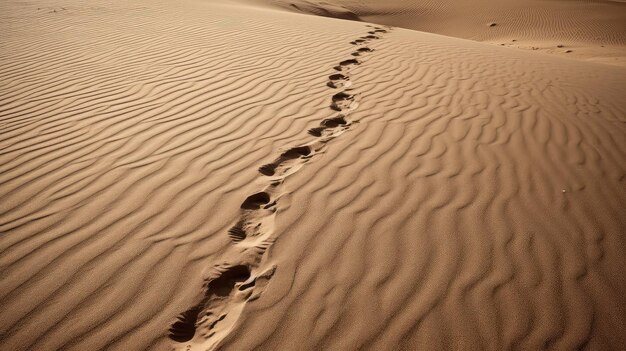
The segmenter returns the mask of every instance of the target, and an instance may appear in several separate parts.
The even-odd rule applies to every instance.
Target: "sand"
[[[416,28],[415,2],[295,2],[298,8],[276,1],[131,0],[96,2],[0,2],[0,235],[0,350],[356,350],[539,350],[620,350],[626,343],[626,114],[624,52],[623,3],[557,1],[536,3],[534,22],[523,23],[525,16],[496,17],[521,3],[509,1],[497,11],[445,22],[466,9],[451,2],[424,2],[418,14],[433,13],[433,23]],[[593,52],[594,32],[610,39],[610,51],[596,50],[596,58],[493,45],[509,34],[534,43],[570,39]],[[546,16],[559,8],[571,8],[556,25]],[[486,22],[479,30],[500,32],[478,35],[470,21]],[[520,20],[514,31],[500,24]],[[578,30],[566,34],[556,28],[573,27]]]
[[[503,46],[615,65],[626,66],[626,2],[617,0],[560,0],[556,1],[534,0],[480,0],[466,1],[444,0],[421,0],[417,1],[399,0],[333,0],[331,5],[326,1],[306,0],[247,0],[253,3],[267,5],[299,13],[373,22],[467,39]]]

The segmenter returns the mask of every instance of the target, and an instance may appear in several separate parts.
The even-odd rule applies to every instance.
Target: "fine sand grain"
[[[496,45],[528,50],[592,61],[626,66],[626,2],[610,0],[475,0],[469,1],[447,0],[333,0],[331,4],[326,1],[314,0],[246,0],[252,3],[272,6],[289,10],[293,12],[357,20],[368,21],[490,43]]]
[[[270,1],[141,0],[96,2],[0,1],[0,304],[0,350],[443,350],[621,350],[626,344],[626,72],[622,63],[625,42],[622,3],[595,1],[535,1],[534,9],[505,15],[516,2],[508,0],[493,14],[449,2]],[[596,34],[609,41],[615,61],[598,48],[596,62],[588,56],[552,55],[491,44],[512,34],[528,42],[573,41],[592,51]],[[503,25],[528,16],[548,26],[540,29],[531,22]],[[547,21],[558,6],[567,7],[558,23]],[[558,30],[583,23],[578,34]],[[593,18],[604,7],[603,22]],[[460,38],[413,30],[427,30]]]

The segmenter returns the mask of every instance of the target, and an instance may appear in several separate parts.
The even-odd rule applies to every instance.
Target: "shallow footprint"
[[[298,147],[294,147],[282,153],[274,162],[264,165],[259,168],[259,172],[267,176],[284,175],[295,169],[296,161],[300,161],[300,166],[303,162],[302,161],[308,157],[313,152],[309,146],[300,146]]]
[[[354,45],[358,45],[363,43],[367,41],[363,39],[358,39],[356,40],[355,40],[351,42],[350,43]]]
[[[345,130],[348,124],[343,115],[338,115],[340,116],[334,118],[326,119],[321,122],[319,127],[309,129],[308,133],[316,137],[336,135],[338,130],[341,129]]]

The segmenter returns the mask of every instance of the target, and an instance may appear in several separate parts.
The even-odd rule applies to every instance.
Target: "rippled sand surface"
[[[41,0],[30,2],[7,1],[0,4],[0,234],[0,349],[5,350],[443,350],[620,350],[626,342],[626,107],[625,32],[618,22],[623,3],[557,1],[536,10],[538,28],[524,22],[511,29],[503,16],[479,28],[460,20],[449,22],[448,32],[407,20],[422,15],[453,16],[464,9],[447,2],[371,1],[185,1],[145,0],[59,3]],[[492,45],[514,35],[522,40],[556,43],[572,37],[587,50],[608,40],[593,56]],[[556,5],[569,9],[563,21],[549,22]],[[521,3],[508,0],[481,20]],[[469,35],[454,34],[464,24]]]

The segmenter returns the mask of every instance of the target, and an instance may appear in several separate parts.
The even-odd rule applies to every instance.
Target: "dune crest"
[[[466,2],[450,0],[422,0],[418,1],[392,0],[383,2],[375,0],[352,1],[348,0],[323,1],[319,0],[273,0],[268,3],[282,9],[315,15],[378,23],[483,42],[505,47],[527,50],[561,56],[622,66],[626,64],[626,3],[608,0],[602,1],[592,1],[560,0],[556,1],[526,0],[511,0],[497,1],[485,0]],[[250,0],[239,0],[246,2],[267,5],[268,1]]]

